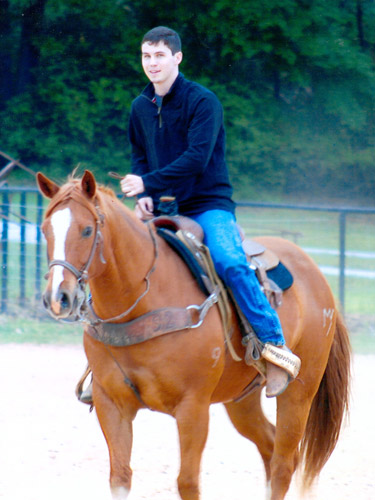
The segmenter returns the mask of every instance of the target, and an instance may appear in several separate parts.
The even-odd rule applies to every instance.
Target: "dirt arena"
[[[110,500],[108,481],[109,468],[106,445],[94,413],[89,413],[88,408],[75,400],[74,387],[85,365],[85,358],[81,346],[67,347],[25,345],[0,345],[0,499],[13,500]],[[373,377],[375,372],[375,356],[357,356],[354,361],[354,376],[351,417],[342,434],[338,445],[320,477],[319,484],[305,499],[375,500],[375,410]],[[211,408],[210,432],[203,460],[201,476],[202,500],[264,500],[266,496],[262,464],[255,446],[237,434],[231,425],[221,404]],[[134,472],[131,499],[177,500],[176,478],[178,473],[178,447],[175,421],[170,417],[142,410],[135,420],[132,465]],[[286,499],[293,500],[301,498],[294,483]],[[274,408],[268,401],[266,411],[272,420]]]

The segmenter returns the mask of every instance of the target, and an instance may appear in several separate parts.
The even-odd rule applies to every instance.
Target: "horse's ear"
[[[38,172],[36,178],[38,187],[41,193],[48,198],[52,198],[56,195],[60,188],[59,186],[40,172]]]
[[[96,182],[94,176],[91,171],[87,170],[86,169],[82,178],[81,183],[82,189],[84,193],[88,198],[92,198],[95,196],[96,190]]]

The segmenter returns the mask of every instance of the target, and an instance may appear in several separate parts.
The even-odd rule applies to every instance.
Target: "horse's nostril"
[[[68,294],[64,292],[63,291],[60,295],[60,299],[59,301],[62,308],[62,309],[66,309],[70,308],[70,299]]]

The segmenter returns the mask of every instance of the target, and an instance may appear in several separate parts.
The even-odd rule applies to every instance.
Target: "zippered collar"
[[[161,113],[163,104],[171,99],[175,95],[177,91],[185,80],[183,74],[179,73],[176,79],[172,85],[169,91],[162,99],[162,105],[158,105],[155,95],[155,90],[153,84],[150,82],[145,88],[141,94],[141,96],[152,102],[157,107],[159,122],[159,128],[162,128],[163,124],[162,114]]]
[[[179,73],[167,94],[163,97],[163,103],[166,102],[172,98],[180,87],[185,79],[183,74]],[[141,94],[141,96],[148,98],[150,101],[155,103],[156,106],[156,103],[154,102],[155,92],[154,85],[150,82],[144,89]]]

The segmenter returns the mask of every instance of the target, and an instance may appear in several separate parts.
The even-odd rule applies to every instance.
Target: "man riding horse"
[[[271,397],[280,395],[298,374],[301,361],[286,347],[283,332],[277,313],[270,305],[261,289],[255,273],[247,263],[235,217],[235,205],[231,198],[232,191],[225,159],[225,135],[222,106],[216,96],[203,86],[185,79],[179,70],[182,57],[180,36],[174,31],[165,27],[158,27],[149,31],[144,37],[141,44],[143,69],[150,82],[139,96],[132,103],[129,126],[129,136],[132,149],[132,174],[126,175],[121,181],[121,190],[129,197],[138,196],[135,212],[140,219],[146,220],[158,215],[158,202],[161,195],[170,195],[176,198],[179,213],[193,219],[201,225],[204,231],[204,242],[210,250],[218,275],[230,289],[243,314],[264,347],[262,353],[267,362],[267,379],[266,396]],[[82,397],[90,399],[90,393]]]

